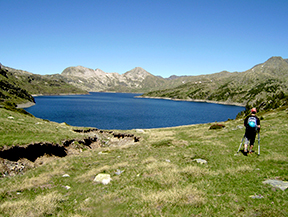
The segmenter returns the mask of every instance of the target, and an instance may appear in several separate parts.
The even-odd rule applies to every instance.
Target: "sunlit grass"
[[[225,128],[218,130],[209,130],[210,124],[206,124],[160,129],[151,129],[140,132],[134,130],[126,131],[141,137],[140,142],[128,145],[100,148],[85,151],[77,155],[73,155],[63,158],[52,158],[42,157],[35,162],[36,168],[32,168],[21,175],[0,179],[0,190],[1,198],[0,213],[4,216],[19,216],[23,214],[27,216],[96,216],[129,216],[288,216],[288,199],[287,192],[263,183],[267,179],[288,180],[287,168],[288,164],[288,135],[285,133],[288,125],[288,111],[283,110],[279,112],[271,112],[263,115],[264,119],[261,123],[261,155],[257,156],[257,139],[252,155],[245,156],[240,152],[235,155],[244,134],[243,120],[236,120],[224,122]],[[112,179],[106,186],[92,181],[98,173],[105,173],[110,175]],[[262,199],[252,199],[251,195],[262,195]],[[203,164],[197,163],[196,159],[202,159],[208,162]],[[69,177],[62,177],[67,173]],[[14,215],[13,210],[17,208]],[[66,130],[70,129],[68,125]]]

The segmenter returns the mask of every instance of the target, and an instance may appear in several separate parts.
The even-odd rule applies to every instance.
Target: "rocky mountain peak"
[[[136,67],[131,70],[123,74],[123,76],[124,76],[129,79],[142,81],[148,76],[153,76],[144,69],[140,67]]]

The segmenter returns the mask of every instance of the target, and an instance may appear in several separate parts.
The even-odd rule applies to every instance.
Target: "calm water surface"
[[[95,127],[101,129],[120,129],[125,130],[129,129],[170,127],[184,125],[225,121],[229,118],[234,120],[238,113],[244,109],[244,107],[198,102],[174,101],[161,99],[133,98],[141,94],[119,93],[110,93],[94,92],[89,95],[50,96],[43,96],[35,97],[36,105],[25,109],[35,116],[40,118],[61,123],[65,122],[70,125],[76,126]]]

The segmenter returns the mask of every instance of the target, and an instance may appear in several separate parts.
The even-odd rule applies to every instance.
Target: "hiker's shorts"
[[[249,144],[249,140],[250,142],[250,146],[253,145],[254,145],[255,140],[255,136],[252,136],[248,138],[245,134],[244,144]]]

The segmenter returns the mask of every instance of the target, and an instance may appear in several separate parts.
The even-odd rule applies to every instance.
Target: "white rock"
[[[192,161],[196,161],[198,163],[203,164],[207,164],[207,161],[202,159],[195,159]]]
[[[268,179],[270,180],[263,181],[264,184],[269,184],[275,187],[279,188],[284,191],[284,190],[288,188],[288,181],[274,180]]]
[[[109,183],[110,183],[111,179],[112,180],[109,174],[98,174],[93,181],[98,182],[96,183],[101,183],[105,185]]]

